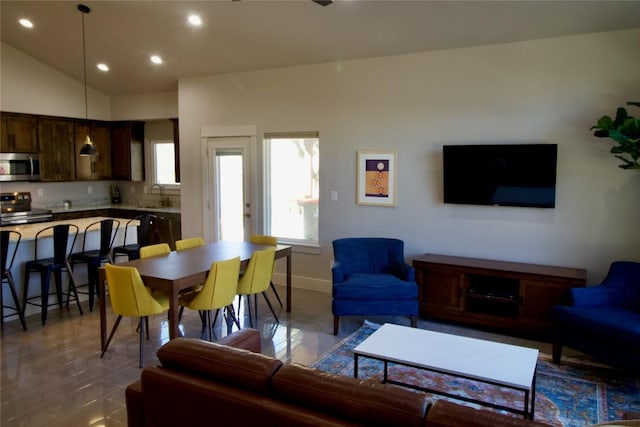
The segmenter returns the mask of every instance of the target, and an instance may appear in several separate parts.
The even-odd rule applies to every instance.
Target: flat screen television
[[[511,145],[444,145],[443,150],[443,172],[444,202],[458,204],[510,206],[548,208],[555,208],[557,152],[557,144],[513,144]]]

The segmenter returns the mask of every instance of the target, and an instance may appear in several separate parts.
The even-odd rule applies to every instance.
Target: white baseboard
[[[331,293],[332,287],[331,281],[327,280],[320,279],[302,276],[293,275],[292,280],[292,287],[297,288],[310,290],[327,293]],[[273,277],[274,283],[281,286],[286,286],[286,275],[282,273],[275,273]]]

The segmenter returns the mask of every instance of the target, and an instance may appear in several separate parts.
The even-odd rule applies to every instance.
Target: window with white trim
[[[175,187],[179,187],[180,183],[176,182],[175,167],[175,159],[174,142],[171,140],[155,140],[150,141],[151,155],[151,167],[152,169],[151,184],[158,184],[168,188]]]
[[[315,132],[296,132],[292,133],[269,133],[264,135],[265,211],[265,233],[277,237],[280,242],[313,246],[317,246],[319,238],[318,227],[319,205],[319,134]]]

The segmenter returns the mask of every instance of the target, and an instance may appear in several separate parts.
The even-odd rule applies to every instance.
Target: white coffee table
[[[535,387],[538,350],[529,348],[464,337],[392,324],[384,324],[354,349],[354,377],[358,378],[358,361],[361,356],[384,361],[384,382],[410,387],[456,399],[467,401],[519,414],[533,420],[535,409]],[[396,381],[388,377],[388,366],[389,362],[454,376],[518,390],[524,392],[524,409],[507,407],[483,400],[452,394],[442,390],[432,390]]]

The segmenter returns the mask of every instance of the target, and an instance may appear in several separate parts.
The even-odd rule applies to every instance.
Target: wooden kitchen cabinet
[[[144,163],[144,122],[116,122],[111,124],[111,144],[112,166],[112,179],[119,180],[142,181],[145,179]]]
[[[0,152],[17,153],[38,153],[38,131],[37,120],[35,116],[26,114],[10,113],[1,112],[1,123]]]
[[[544,339],[549,337],[551,329],[551,314],[553,306],[567,303],[569,298],[569,289],[573,287],[583,287],[586,283],[586,270],[583,269],[439,255],[425,254],[413,260],[419,292],[419,306],[421,315],[434,318],[458,322],[480,327],[489,327],[512,333],[522,333]]]
[[[110,132],[111,125],[107,122],[97,121],[77,120],[74,122],[75,132],[75,140],[76,180],[110,180],[112,177],[112,162]],[[91,156],[80,156],[80,149],[85,143],[86,134],[89,134],[96,148],[98,154],[92,159]],[[95,165],[96,173],[92,176],[92,161],[95,160]]]
[[[72,120],[54,118],[38,118],[38,132],[40,159],[40,181],[70,181],[75,180],[75,156],[71,153],[74,153],[74,124]]]

